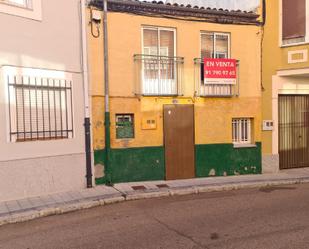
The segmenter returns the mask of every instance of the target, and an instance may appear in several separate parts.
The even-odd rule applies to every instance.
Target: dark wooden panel
[[[305,95],[280,95],[279,98],[279,151],[280,169],[298,168],[305,167],[309,167],[309,96]]]
[[[195,178],[195,168],[194,133],[194,109],[193,105],[164,105],[164,135],[165,153],[166,175],[166,180],[180,179]]]

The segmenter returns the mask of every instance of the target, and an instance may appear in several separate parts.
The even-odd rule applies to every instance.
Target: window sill
[[[177,97],[182,96],[184,95],[176,94],[141,94],[141,96],[146,97]]]
[[[197,95],[197,97],[204,98],[231,98],[239,96],[235,94],[227,95],[208,95],[202,94],[204,95]]]
[[[233,144],[233,148],[237,149],[244,148],[256,148],[257,147],[256,144]]]
[[[309,41],[306,41],[302,42],[294,43],[286,44],[282,44],[281,42],[280,47],[281,48],[286,48],[296,46],[306,45],[309,44]]]

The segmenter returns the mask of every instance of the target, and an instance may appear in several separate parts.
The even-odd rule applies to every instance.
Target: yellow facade
[[[257,25],[234,25],[159,18],[124,13],[108,12],[108,26],[110,98],[111,130],[111,145],[113,149],[145,147],[164,146],[163,117],[163,104],[189,104],[194,105],[195,113],[195,144],[232,144],[232,118],[250,118],[254,119],[253,130],[253,142],[261,142],[261,79],[260,75],[261,69],[261,40],[262,36],[261,27]],[[136,67],[133,56],[137,54],[142,54],[142,28],[145,26],[172,28],[176,30],[176,50],[177,56],[184,57],[182,96],[174,97],[165,97],[161,96],[147,97],[136,95],[136,84],[138,84],[136,74]],[[211,98],[195,96],[195,70],[194,59],[200,57],[201,51],[201,34],[204,31],[224,32],[230,34],[230,57],[240,61],[239,72],[239,95],[231,98]],[[96,38],[92,36],[89,28],[89,57],[92,100],[93,147],[95,151],[104,149],[104,97],[103,64],[103,37]],[[116,122],[115,113],[134,113],[135,127],[135,139],[116,139]],[[156,127],[152,129],[144,129],[143,123],[147,117],[156,120]],[[102,25],[100,29],[102,34]]]
[[[262,131],[263,154],[266,160],[270,156],[278,156],[278,116],[277,112],[278,106],[277,100],[278,98],[278,94],[307,94],[306,87],[309,82],[306,71],[309,67],[309,63],[307,56],[309,45],[305,42],[296,44],[282,45],[281,31],[282,21],[281,7],[282,1],[280,0],[275,0],[271,1],[266,1],[266,9],[267,15],[263,38],[262,53],[263,58],[262,79],[263,89],[262,116],[263,120],[274,120],[274,131]],[[276,171],[280,168],[278,165],[274,166],[270,166],[270,171]],[[275,161],[279,161],[277,157]]]
[[[228,25],[160,19],[119,13],[108,13],[109,47],[110,89],[111,102],[112,132],[112,146],[117,147],[123,146],[123,141],[115,141],[114,128],[115,123],[114,114],[118,112],[131,112],[157,116],[159,125],[157,131],[142,131],[137,128],[135,141],[130,141],[130,146],[145,146],[149,143],[155,145],[162,145],[162,104],[172,103],[174,98],[158,97],[135,97],[134,91],[135,87],[135,73],[133,55],[142,53],[141,28],[146,25],[173,28],[177,29],[177,55],[185,58],[184,71],[183,97],[179,98],[179,103],[196,103],[196,119],[201,119],[199,109],[205,108],[204,117],[225,117],[222,121],[225,125],[217,127],[217,122],[212,122],[205,130],[201,129],[197,130],[196,137],[199,142],[227,143],[231,141],[230,121],[232,117],[254,117],[256,123],[260,125],[260,99],[261,95],[260,76],[260,47],[261,31],[259,26],[249,26]],[[200,31],[215,31],[231,33],[231,57],[240,60],[240,97],[232,99],[216,98],[195,98],[194,93],[194,58],[200,57]],[[93,117],[95,126],[94,139],[94,149],[102,148],[102,134],[104,130],[104,122],[102,123],[104,99],[103,68],[103,46],[102,37],[98,39],[94,38],[89,33],[90,41],[91,80],[93,100]],[[260,142],[260,126],[256,125],[255,139]],[[141,124],[141,117],[136,116],[136,124]]]

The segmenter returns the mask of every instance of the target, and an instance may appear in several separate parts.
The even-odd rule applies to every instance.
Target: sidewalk
[[[93,207],[125,201],[149,198],[163,197],[177,195],[196,194],[206,192],[231,190],[247,188],[257,188],[292,184],[309,183],[309,168],[297,169],[282,171],[276,174],[252,175],[205,178],[201,178],[185,180],[127,183],[116,184],[112,187],[102,186],[98,186],[94,188],[54,194],[46,196],[35,197],[24,199],[4,202],[0,202],[0,225],[21,222],[51,215],[60,214]]]

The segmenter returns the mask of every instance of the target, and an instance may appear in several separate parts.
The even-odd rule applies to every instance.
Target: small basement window
[[[116,139],[130,139],[134,138],[134,114],[116,114]]]

